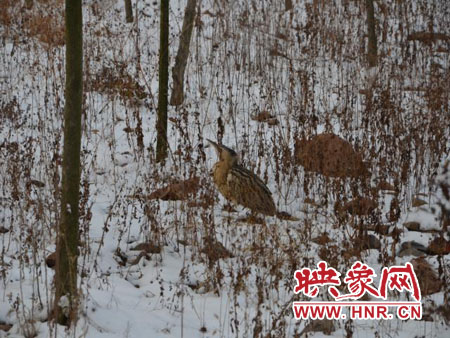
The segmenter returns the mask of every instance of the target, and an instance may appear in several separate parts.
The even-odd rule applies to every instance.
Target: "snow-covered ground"
[[[122,0],[83,1],[85,98],[83,126],[80,239],[80,320],[70,331],[46,321],[53,299],[53,270],[47,267],[44,259],[53,252],[58,221],[64,73],[64,47],[43,42],[34,32],[30,13],[51,21],[56,32],[62,1],[51,12],[45,1],[37,1],[29,13],[11,2],[5,7],[15,15],[10,23],[0,19],[0,231],[0,271],[0,325],[12,325],[8,332],[0,330],[0,337],[246,337],[251,336],[298,337],[309,323],[293,319],[292,301],[307,299],[294,293],[294,270],[314,266],[323,259],[343,274],[358,259],[375,269],[377,286],[382,267],[410,262],[420,253],[442,283],[439,290],[423,297],[424,320],[336,320],[331,336],[380,337],[449,337],[449,314],[450,254],[436,255],[427,249],[437,237],[450,241],[448,229],[443,228],[440,204],[444,197],[434,181],[450,150],[450,76],[449,39],[429,44],[408,40],[409,33],[431,30],[450,35],[450,3],[434,0],[376,2],[380,64],[374,71],[365,68],[366,24],[364,2],[292,0],[293,8],[286,12],[284,1],[200,1],[186,76],[184,105],[169,108],[169,159],[163,166],[154,162],[156,138],[155,126],[158,84],[159,2],[132,1],[138,20],[126,25]],[[209,175],[217,156],[204,139],[218,139],[238,152],[244,165],[266,180],[279,210],[290,213],[292,221],[266,216],[264,225],[240,222],[247,210],[227,211]],[[368,180],[328,178],[305,170],[294,161],[294,141],[323,132],[335,132],[360,151],[372,174]],[[180,202],[150,199],[151,193],[175,181],[199,178],[200,189]],[[367,216],[337,214],[335,204],[363,196],[376,200],[376,211]],[[170,47],[172,67],[182,23],[185,1],[171,1]],[[381,247],[355,251],[353,245],[360,230],[377,238]],[[255,121],[255,116],[265,111],[276,117],[277,124]],[[387,182],[395,189],[374,189],[381,182]],[[408,222],[419,222],[418,230],[403,226]],[[331,241],[324,243],[315,239],[326,233]],[[317,338],[326,335],[321,331],[307,333]],[[404,292],[393,296],[393,300],[406,299]],[[151,248],[135,248],[142,243],[151,243]],[[326,292],[320,292],[319,299],[327,299]]]

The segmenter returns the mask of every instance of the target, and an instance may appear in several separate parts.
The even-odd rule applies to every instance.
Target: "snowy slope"
[[[186,76],[186,101],[181,108],[170,107],[169,136],[170,154],[165,166],[154,163],[156,136],[155,126],[158,84],[159,3],[133,0],[138,19],[133,25],[125,25],[123,1],[84,1],[85,97],[82,152],[81,245],[79,261],[80,319],[73,329],[52,326],[47,320],[53,299],[53,270],[46,266],[45,259],[53,251],[58,220],[58,193],[62,144],[62,113],[64,105],[64,46],[47,44],[31,33],[26,12],[12,5],[17,21],[7,24],[1,20],[0,77],[1,108],[0,139],[0,225],[9,231],[0,234],[0,323],[13,325],[8,332],[0,330],[0,337],[241,337],[256,336],[290,337],[298,335],[308,323],[294,320],[291,304],[302,297],[293,293],[295,269],[312,267],[325,257],[342,274],[359,258],[371,266],[380,277],[382,266],[406,263],[417,257],[401,256],[402,244],[414,241],[426,247],[438,236],[450,241],[448,229],[443,230],[441,210],[442,192],[434,184],[438,166],[443,164],[450,148],[449,87],[449,40],[428,45],[406,39],[410,32],[428,30],[431,12],[434,31],[449,34],[450,6],[438,1],[387,2],[376,7],[379,18],[380,67],[367,71],[364,56],[365,13],[363,4],[342,0],[335,3],[293,0],[294,8],[285,12],[283,1],[201,1]],[[237,150],[243,162],[267,182],[278,208],[298,219],[290,221],[267,216],[264,225],[239,222],[247,210],[224,211],[225,202],[212,185],[210,171],[217,157],[204,140],[222,138],[223,143]],[[450,329],[438,307],[448,304],[450,255],[423,254],[443,284],[438,291],[422,299],[427,320],[337,321],[332,336],[410,336],[448,337]],[[338,180],[303,171],[293,158],[295,140],[332,130],[361,151],[370,165],[371,176],[368,182],[349,179]],[[198,177],[202,188],[182,201],[162,201],[148,198],[152,192],[174,181]],[[334,204],[363,195],[377,200],[378,208],[374,215],[338,217]],[[171,56],[175,55],[186,1],[171,1]],[[347,256],[360,228],[379,239],[382,247]],[[255,121],[253,117],[266,110],[279,121],[274,125]],[[37,1],[33,9],[57,18],[61,8],[51,11],[44,2]],[[381,181],[388,181],[397,191],[372,189]],[[388,217],[395,199],[400,211],[398,219]],[[326,232],[332,242],[319,244],[312,240]],[[420,232],[407,229],[403,223],[420,222]],[[134,250],[139,243],[152,243],[154,250]],[[379,224],[388,226],[390,236],[373,230]],[[374,99],[369,105],[365,93],[369,82]],[[412,207],[415,197],[427,202],[422,206]],[[223,257],[215,257],[222,247],[227,248]],[[309,335],[320,338],[325,333],[317,331]],[[397,294],[395,299],[405,299],[405,294]],[[391,233],[398,228],[398,238]]]

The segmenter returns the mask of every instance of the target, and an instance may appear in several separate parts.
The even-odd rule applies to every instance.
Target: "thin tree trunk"
[[[292,0],[285,0],[285,11],[288,11],[292,9],[293,7]]]
[[[189,55],[190,42],[194,23],[197,0],[188,0],[187,2],[180,39],[180,43],[175,61],[175,65],[172,70],[173,88],[170,104],[175,106],[183,104],[184,99],[184,75]]]
[[[126,21],[127,23],[131,23],[133,22],[133,18],[132,7],[131,0],[125,0],[125,5]]]
[[[56,273],[55,277],[56,289],[54,309],[57,322],[61,324],[69,325],[76,320],[78,299],[77,294],[77,266],[79,231],[79,204],[80,170],[81,121],[82,105],[82,11],[81,0],[65,0],[65,7],[66,72],[65,89],[64,138],[61,203],[61,220],[58,233],[56,253]]]
[[[368,53],[367,57],[368,61],[370,67],[375,67],[377,64],[377,42],[375,26],[374,7],[373,0],[366,0],[367,21],[368,29]]]
[[[169,51],[168,45],[169,43],[169,0],[161,0],[160,34],[159,70],[159,86],[158,101],[157,132],[157,144],[156,161],[159,162],[163,161],[167,156],[168,147],[167,138],[167,120],[168,98],[168,83]]]

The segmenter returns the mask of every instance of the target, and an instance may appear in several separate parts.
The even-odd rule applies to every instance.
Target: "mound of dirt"
[[[149,199],[159,199],[167,201],[168,200],[187,200],[188,196],[197,192],[200,187],[199,182],[199,177],[194,177],[187,180],[179,181],[175,181],[160,189],[154,191],[149,195]]]
[[[351,144],[338,136],[333,134],[319,134],[308,140],[297,140],[295,146],[295,155],[297,162],[305,168],[305,170],[319,173],[325,176],[334,177],[358,177],[367,176],[370,174],[363,161],[361,154],[354,150]]]

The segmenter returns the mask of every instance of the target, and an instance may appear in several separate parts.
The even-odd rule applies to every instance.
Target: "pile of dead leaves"
[[[338,136],[333,134],[319,134],[308,140],[297,140],[295,146],[295,155],[297,162],[301,165],[308,171],[316,172],[329,177],[361,177],[369,175],[369,172],[362,160],[361,154],[354,150],[351,144]]]
[[[200,187],[199,181],[199,177],[195,177],[185,180],[177,180],[173,182],[162,188],[156,190],[151,193],[148,197],[150,199],[172,200],[186,200],[190,196],[196,194]]]

